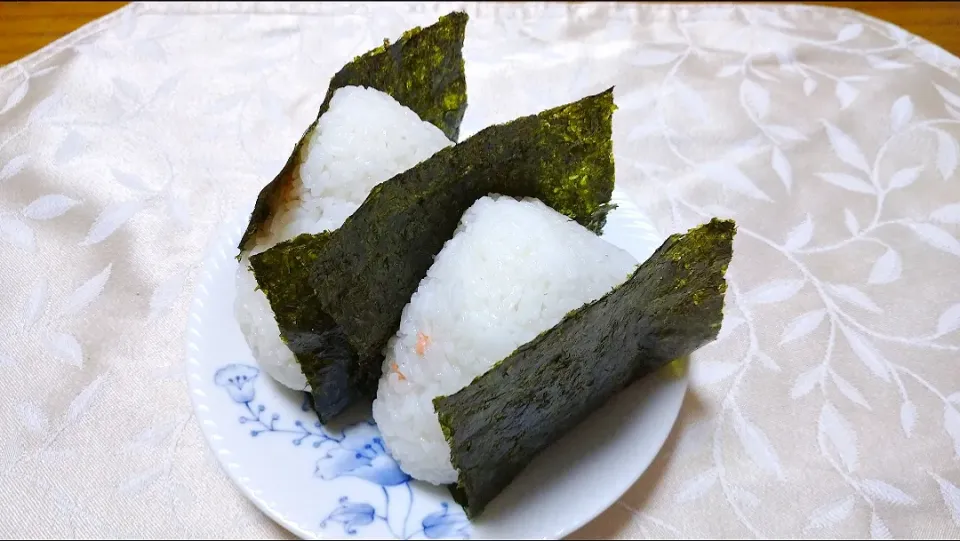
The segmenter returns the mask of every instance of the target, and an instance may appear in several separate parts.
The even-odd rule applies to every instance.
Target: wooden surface
[[[90,21],[100,17],[126,4],[126,2],[18,2],[0,1],[0,66],[12,62],[38,49]],[[910,32],[923,37],[960,56],[960,2],[808,2],[806,3],[851,8],[899,25]]]
[[[0,0],[0,65],[5,65],[35,51],[91,21],[124,6],[128,2],[13,2]]]

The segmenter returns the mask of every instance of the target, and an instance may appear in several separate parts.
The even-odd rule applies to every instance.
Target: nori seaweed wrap
[[[443,149],[414,167],[374,187],[360,208],[336,231],[298,237],[251,257],[252,268],[277,315],[282,334],[299,339],[297,358],[313,390],[315,409],[324,423],[361,397],[373,397],[381,373],[382,349],[398,327],[402,311],[445,242],[451,238],[463,213],[479,198],[491,193],[522,197],[534,197],[598,234],[604,225],[614,184],[612,141],[613,88],[593,96],[487,128],[456,145]],[[296,262],[309,261],[310,292],[299,300],[282,290],[303,273]],[[286,316],[281,312],[298,310],[308,298],[311,317]]]
[[[454,12],[439,18],[435,24],[423,28],[417,27],[407,31],[395,43],[382,45],[357,57],[338,71],[332,78],[315,120],[303,134],[280,173],[261,190],[247,227],[239,243],[241,261],[265,239],[271,219],[280,219],[282,206],[294,188],[296,172],[303,157],[302,148],[307,144],[330,105],[336,91],[349,86],[363,86],[383,92],[414,112],[423,120],[439,128],[449,140],[456,142],[467,104],[466,83],[462,51],[468,18],[464,12]],[[300,256],[310,256],[311,250],[289,253],[293,259],[286,260],[286,250],[278,249],[265,258],[281,255],[284,265],[272,267],[272,272],[256,273],[257,263],[249,261],[258,286],[266,295],[281,332],[281,339],[301,365],[301,369],[315,392],[333,404],[336,410],[354,400],[353,386],[336,378],[346,370],[331,370],[323,363],[301,360],[319,352],[330,352],[338,362],[355,363],[355,355],[336,325],[320,309],[307,278],[308,262]],[[303,238],[315,243],[325,236]]]
[[[458,482],[449,488],[470,517],[475,517],[543,450],[552,444],[626,386],[715,339],[721,325],[726,284],[725,273],[732,256],[732,244],[736,229],[734,221],[715,219],[682,235],[673,235],[622,284],[600,298],[573,311],[553,327],[522,346],[460,391],[433,401],[443,433],[451,449],[451,462],[458,472]]]
[[[466,83],[462,50],[468,16],[462,12],[454,12],[439,18],[438,22],[425,28],[416,27],[405,32],[393,45],[386,39],[383,45],[359,56],[339,70],[332,78],[315,120],[304,132],[279,174],[261,190],[247,227],[239,243],[240,252],[249,251],[257,234],[273,216],[293,185],[294,172],[299,163],[302,148],[321,117],[329,108],[331,99],[337,90],[349,86],[362,86],[375,89],[389,95],[402,105],[414,111],[421,119],[438,127],[452,141],[457,142],[461,122],[467,106]]]

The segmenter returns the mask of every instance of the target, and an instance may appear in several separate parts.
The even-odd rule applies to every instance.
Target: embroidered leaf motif
[[[866,58],[871,67],[878,70],[887,70],[885,71],[903,69],[910,67],[908,66],[910,65],[899,62],[888,60],[878,56],[872,55],[868,55]]]
[[[942,313],[939,319],[937,327],[937,333],[942,335],[952,332],[960,328],[960,303],[952,306]]]
[[[871,343],[867,339],[843,325],[840,325],[841,332],[843,333],[854,353],[861,361],[872,373],[886,382],[890,382],[890,376],[886,367],[886,361]]]
[[[758,351],[754,353],[754,357],[766,368],[770,370],[776,372],[780,372],[781,368],[771,356],[762,351]]]
[[[162,315],[177,299],[183,289],[184,281],[184,277],[181,273],[172,276],[156,287],[151,297],[148,320],[153,321]]]
[[[805,141],[809,138],[808,137],[794,128],[788,126],[772,124],[768,124],[763,128],[768,132],[777,138],[788,142]]]
[[[796,380],[791,390],[791,398],[798,399],[810,393],[820,380],[823,374],[823,366],[819,365],[801,374]]]
[[[740,88],[740,100],[743,107],[747,110],[749,115],[757,120],[764,120],[769,111],[770,100],[769,91],[754,81],[745,78],[741,83]]]
[[[873,284],[885,284],[890,283],[896,280],[901,276],[902,268],[901,258],[895,250],[891,249],[887,249],[887,251],[876,260],[870,272],[868,279],[868,283]]]
[[[25,78],[13,91],[6,99],[4,105],[0,110],[0,115],[1,115],[11,110],[19,104],[27,94],[29,87],[29,79]]]
[[[864,155],[855,140],[839,128],[824,119],[823,122],[830,143],[834,151],[840,160],[849,165],[869,175],[870,168]]]
[[[821,529],[840,523],[850,515],[854,509],[855,501],[852,495],[838,501],[829,503],[814,510],[808,519],[806,530]]]
[[[859,225],[857,220],[854,214],[848,209],[844,209],[844,218],[845,224],[849,232],[854,236],[858,234],[859,230]]]
[[[147,193],[151,191],[151,190],[138,176],[112,167],[111,172],[115,180],[122,185],[134,191]]]
[[[711,469],[685,482],[680,488],[674,499],[676,503],[682,503],[691,502],[705,495],[716,483],[718,476],[716,469]]]
[[[960,256],[960,243],[949,233],[942,229],[934,225],[926,223],[911,223],[907,225],[921,240],[930,246],[942,251],[955,255]]]
[[[0,168],[0,183],[12,177],[22,171],[25,167],[29,157],[25,153],[12,158],[1,167]]]
[[[857,89],[846,82],[841,80],[836,83],[835,90],[835,95],[839,101],[841,110],[847,109],[855,100],[860,92]]]
[[[785,326],[780,342],[780,346],[806,336],[818,328],[824,319],[826,313],[826,309],[817,309],[798,316]]]
[[[744,299],[747,304],[767,304],[785,301],[791,298],[799,292],[804,287],[804,280],[788,279],[779,279],[767,282],[757,287],[751,291],[745,294]]]
[[[80,154],[84,149],[87,143],[86,139],[76,131],[71,130],[60,144],[54,155],[53,160],[56,165],[61,166],[66,164]]]
[[[720,182],[723,186],[741,194],[748,196],[755,199],[766,201],[773,201],[760,188],[735,165],[728,163],[711,163],[703,165],[704,174],[708,177]]]
[[[930,219],[938,222],[950,224],[960,224],[960,203],[956,204],[952,204],[942,207],[931,213]]]
[[[732,65],[724,66],[721,70],[717,72],[716,77],[723,78],[729,77],[736,74],[741,72],[741,65],[737,64]]]
[[[102,373],[77,395],[71,402],[67,410],[67,422],[74,422],[88,409],[90,404],[97,394],[102,384],[104,377]]]
[[[846,302],[873,313],[883,313],[883,310],[878,306],[865,294],[856,288],[852,286],[840,284],[828,284],[827,288],[832,294]]]
[[[36,406],[30,403],[24,402],[17,405],[18,415],[23,426],[33,433],[42,434],[48,430],[49,426],[48,418],[44,412]]]
[[[150,426],[132,439],[130,443],[131,447],[143,446],[154,447],[161,443],[174,432],[178,423],[175,421],[169,421],[162,424]]]
[[[901,405],[900,414],[901,426],[908,440],[912,435],[913,429],[914,429],[917,417],[917,410],[915,405],[911,401],[907,400]]]
[[[69,365],[79,368],[83,366],[83,352],[81,346],[75,337],[69,334],[60,332],[53,332],[48,336],[47,345],[51,353],[59,357]]]
[[[830,372],[831,379],[841,393],[851,401],[870,410],[871,408],[859,390],[852,384],[833,371]]]
[[[810,214],[808,213],[805,220],[793,228],[788,235],[785,243],[784,248],[789,251],[800,249],[808,244],[812,237],[814,226]]]
[[[947,402],[944,406],[944,428],[953,441],[956,457],[960,457],[960,414],[951,403]]]
[[[744,318],[734,315],[724,316],[721,326],[721,328],[717,336],[717,341],[722,341],[732,334],[736,329],[743,325],[746,321]]]
[[[39,221],[46,220],[58,217],[62,215],[80,202],[69,197],[59,194],[51,194],[37,198],[23,209],[23,215],[28,218]]]
[[[130,478],[118,487],[118,493],[122,495],[132,495],[140,492],[164,475],[169,469],[169,463],[164,463],[152,467],[141,473]]]
[[[36,283],[32,289],[24,308],[23,319],[24,328],[29,328],[38,320],[42,313],[46,303],[48,284],[46,279],[41,277]]]
[[[951,482],[935,474],[931,474],[938,484],[943,501],[950,513],[955,524],[960,528],[960,490]]]
[[[165,98],[173,93],[180,81],[179,75],[173,75],[167,79],[157,87],[152,98],[154,100]]]
[[[52,109],[53,105],[59,101],[60,97],[58,94],[52,94],[39,102],[29,113],[27,123],[33,123],[39,121]]]
[[[912,101],[908,95],[904,95],[897,99],[891,107],[891,127],[894,132],[899,131],[909,123],[912,118],[914,109]]]
[[[817,173],[817,176],[829,183],[847,190],[855,192],[873,195],[875,192],[874,186],[868,182],[857,177],[843,173],[834,173]]]
[[[80,286],[69,296],[65,302],[61,312],[62,316],[69,316],[77,314],[99,297],[109,279],[112,269],[112,263],[109,263],[103,270]]]
[[[949,134],[941,130],[937,130],[938,144],[938,151],[937,166],[939,171],[944,179],[948,179],[953,175],[957,168],[960,157],[960,152],[957,141]]]
[[[880,480],[872,479],[865,479],[860,483],[860,487],[869,495],[876,498],[892,504],[907,506],[914,506],[918,503],[915,499],[898,488],[890,484]]]
[[[920,171],[922,171],[922,166],[915,167],[912,167],[901,169],[892,176],[890,180],[890,189],[902,189],[914,183],[919,176]]]
[[[35,249],[35,237],[33,229],[23,221],[13,216],[6,216],[0,215],[0,239],[14,246],[22,249],[31,252]]]
[[[957,120],[960,120],[960,109],[952,107],[949,105],[945,105],[945,107],[950,116]]]
[[[946,103],[956,107],[960,108],[960,96],[937,84],[933,84]]]
[[[747,455],[761,468],[775,474],[779,479],[783,480],[783,474],[778,457],[768,438],[761,429],[736,412],[734,416],[734,427],[743,448]]]
[[[848,472],[855,472],[859,467],[857,445],[857,438],[849,423],[834,407],[830,402],[825,402],[821,410],[818,426],[819,433],[825,436],[835,449]]]
[[[106,239],[120,228],[125,223],[135,215],[143,206],[143,202],[138,200],[132,200],[108,206],[104,209],[94,222],[83,241],[79,244],[82,246],[88,246],[96,244]]]
[[[788,194],[793,187],[793,168],[790,167],[790,163],[784,155],[780,147],[773,147],[773,151],[771,152],[770,161],[774,169]]]
[[[843,27],[838,34],[837,39],[838,42],[843,42],[852,40],[858,37],[862,34],[863,28],[862,24],[856,23],[850,24]]]

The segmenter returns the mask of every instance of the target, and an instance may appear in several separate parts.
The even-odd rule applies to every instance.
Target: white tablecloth
[[[960,538],[960,60],[897,27],[850,12],[810,7],[465,4],[471,16],[465,49],[470,103],[463,134],[616,85],[615,137],[618,181],[667,235],[718,215],[736,217],[739,225],[723,332],[693,359],[692,388],[671,439],[637,486],[575,537],[929,537]],[[272,178],[315,113],[330,76],[344,61],[415,24],[428,24],[460,4],[383,5],[179,4],[133,4],[0,71],[0,391],[6,402],[0,413],[0,533],[32,537],[273,538],[289,536],[246,501],[222,472],[198,431],[182,376],[184,320],[200,258],[214,227]]]

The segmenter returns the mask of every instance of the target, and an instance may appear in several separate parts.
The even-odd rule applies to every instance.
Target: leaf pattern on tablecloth
[[[635,489],[578,535],[669,538],[838,536],[883,539],[915,536],[934,521],[944,537],[960,537],[960,371],[960,294],[955,277],[960,258],[960,60],[899,28],[850,12],[803,6],[701,6],[547,5],[472,5],[466,52],[470,101],[464,133],[614,85],[617,104],[614,129],[618,182],[666,236],[718,215],[739,220],[724,322],[717,341],[696,352],[690,370],[692,390],[673,439]],[[11,518],[24,536],[288,536],[258,512],[226,481],[201,438],[182,387],[182,334],[192,285],[209,236],[277,172],[318,106],[330,75],[346,60],[415,24],[428,24],[449,6],[241,5],[235,4],[134,4],[29,58],[0,69],[0,256],[0,368],[10,409],[2,427],[9,436],[0,447],[0,483],[27,487],[17,502],[29,512]]]

